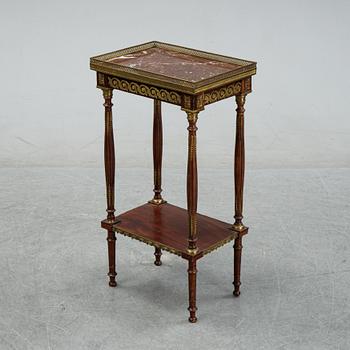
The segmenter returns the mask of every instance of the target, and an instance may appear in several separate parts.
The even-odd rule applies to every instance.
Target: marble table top
[[[145,50],[136,51],[136,52],[110,59],[108,62],[124,66],[175,78],[191,82],[197,82],[241,67],[237,64],[222,62],[217,60],[200,57],[163,48],[153,47]]]
[[[255,74],[256,68],[255,62],[235,58],[168,44],[154,41],[90,58],[90,67],[98,72],[110,74],[117,77],[135,80],[139,82],[152,83],[162,87],[170,87],[180,91],[194,93],[198,90],[215,85],[219,85],[230,80],[234,81]]]

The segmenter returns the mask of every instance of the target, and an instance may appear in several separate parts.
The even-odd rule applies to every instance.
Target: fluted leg
[[[235,221],[233,226],[236,230],[240,231],[245,228],[242,222],[243,217],[242,213],[243,209],[243,193],[244,183],[245,161],[244,129],[244,113],[245,95],[237,95],[236,98],[237,107],[236,112],[237,112],[236,121],[236,130],[235,153],[234,175],[235,177],[235,216],[234,214]]]
[[[106,182],[107,212],[107,222],[112,225],[116,221],[115,217],[114,198],[115,166],[114,135],[113,137],[112,105],[112,89],[103,89],[103,94],[105,102],[104,104],[105,110],[105,126],[104,149],[105,176]],[[108,248],[109,270],[108,275],[110,280],[109,285],[115,288],[116,284],[115,278],[116,276],[115,265],[115,240],[116,242],[115,234],[112,230],[108,230],[108,234],[107,238],[108,244]]]
[[[235,153],[234,171],[235,183],[235,216],[234,214],[235,221],[232,228],[238,233],[238,237],[235,239],[234,248],[234,290],[233,294],[236,296],[240,296],[240,284],[241,286],[240,277],[241,263],[242,241],[242,236],[247,230],[242,221],[243,219],[243,192],[244,182],[245,160],[244,131],[244,113],[245,95],[241,94],[236,96],[237,109],[236,110],[237,114],[236,119],[236,130]]]
[[[197,272],[196,265],[196,261],[194,258],[190,258],[188,262],[188,274],[189,296],[189,305],[188,309],[190,313],[189,322],[194,323],[197,321],[196,312],[197,309],[196,304],[196,276]]]
[[[188,151],[187,174],[187,199],[188,221],[189,228],[188,247],[187,252],[193,255],[197,252],[197,217],[198,185],[197,160],[196,147],[196,134],[197,128],[196,124],[198,117],[198,111],[187,111],[188,127]]]
[[[160,248],[155,247],[155,254],[154,252],[155,259],[154,263],[157,267],[158,266],[162,265],[161,258],[162,253]]]
[[[154,108],[153,131],[153,154],[154,176],[154,195],[153,199],[148,202],[158,205],[166,202],[161,195],[162,190],[161,185],[162,160],[163,137],[162,126],[161,101],[154,99]]]
[[[187,252],[193,256],[197,253],[197,209],[198,187],[197,159],[196,150],[196,134],[197,128],[196,124],[198,117],[198,111],[186,110],[188,122],[188,151],[187,174],[187,201],[188,219],[189,231]],[[196,314],[197,307],[196,306],[196,260],[194,257],[190,257],[188,261],[189,306],[188,309],[190,313],[189,322],[194,323],[197,321]]]
[[[235,239],[234,248],[234,282],[233,280],[234,289],[233,293],[237,298],[240,294],[240,287],[241,283],[240,280],[241,262],[242,242],[242,237],[239,237]]]

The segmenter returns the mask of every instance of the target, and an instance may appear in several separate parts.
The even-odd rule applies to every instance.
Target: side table
[[[256,62],[254,62],[210,53],[160,42],[154,41],[90,58],[90,68],[97,72],[97,87],[103,91],[105,114],[104,155],[107,203],[107,218],[101,222],[101,226],[108,231],[109,285],[114,288],[116,284],[115,252],[116,240],[115,232],[128,236],[155,247],[155,265],[161,265],[161,251],[164,250],[182,257],[188,261],[189,311],[189,322],[196,323],[196,264],[198,259],[227,243],[234,240],[233,296],[240,296],[240,281],[242,238],[249,231],[242,221],[243,194],[245,159],[244,136],[244,107],[246,95],[251,92],[251,80],[256,71]],[[115,157],[112,115],[112,94],[115,89],[151,98],[154,102],[153,137],[154,197],[143,205],[116,216],[115,211]],[[228,223],[197,213],[197,204],[198,182],[196,152],[196,135],[198,114],[207,105],[234,96],[237,106],[234,166],[235,210],[233,224]],[[181,106],[187,115],[188,129],[187,198],[187,210],[166,202],[161,195],[162,147],[162,124],[161,101]]]

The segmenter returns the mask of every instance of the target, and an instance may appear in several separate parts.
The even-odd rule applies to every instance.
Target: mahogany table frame
[[[248,61],[154,41],[91,58],[89,67],[97,72],[97,87],[103,91],[105,114],[104,155],[107,203],[107,218],[101,222],[101,226],[108,231],[109,286],[116,287],[116,269],[115,258],[116,240],[115,231],[155,247],[155,265],[161,265],[161,249],[166,250],[188,260],[189,310],[189,321],[193,323],[197,321],[196,312],[196,263],[199,258],[228,242],[234,239],[233,295],[238,297],[240,293],[240,279],[242,244],[242,237],[248,233],[248,228],[242,223],[243,194],[245,163],[244,128],[244,107],[246,95],[251,92],[251,80],[256,71],[256,62]],[[115,217],[115,155],[112,116],[112,101],[113,89],[124,91],[154,99],[153,144],[154,184],[154,197],[144,205]],[[196,149],[196,135],[198,114],[206,105],[234,96],[237,104],[234,166],[234,187],[235,197],[234,224],[228,224],[197,213],[197,203],[198,183]],[[187,200],[187,210],[168,204],[161,195],[162,144],[162,126],[161,101],[178,105],[187,113],[188,127]],[[192,56],[240,65],[238,69],[194,83],[110,63],[111,58],[147,49],[154,47],[164,48]],[[182,232],[187,225],[188,235],[187,240]]]

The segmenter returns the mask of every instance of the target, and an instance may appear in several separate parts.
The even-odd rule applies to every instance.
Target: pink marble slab
[[[108,60],[108,62],[127,67],[133,68],[144,71],[158,74],[194,83],[234,70],[240,68],[240,66],[232,63],[223,62],[174,51],[167,49],[157,47],[153,47],[125,55],[116,57]]]

